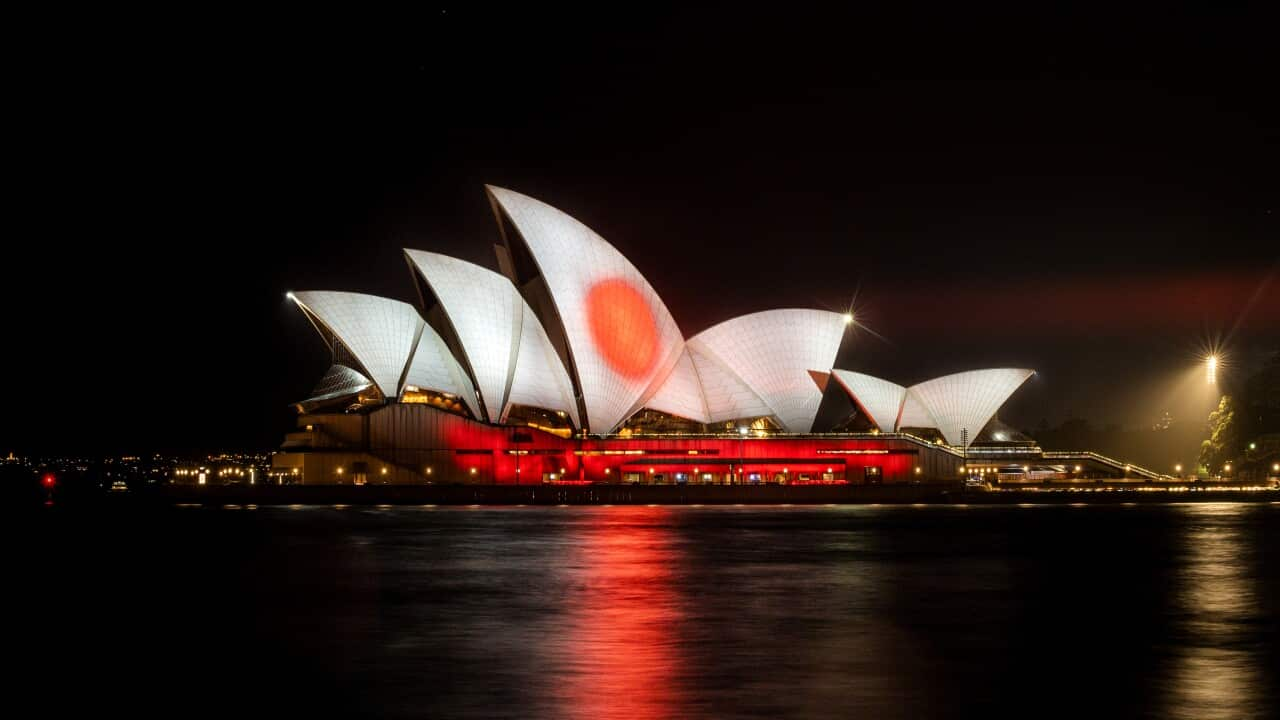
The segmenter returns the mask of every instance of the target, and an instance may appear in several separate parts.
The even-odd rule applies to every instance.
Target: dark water
[[[581,718],[861,717],[865,718],[1098,716],[1182,718],[1278,717],[1280,674],[1280,507],[1275,504],[1187,504],[1163,506],[1007,507],[336,509],[327,507],[46,513],[11,528],[9,657],[21,658],[8,703],[28,694],[51,712],[83,707],[159,716],[217,715]]]

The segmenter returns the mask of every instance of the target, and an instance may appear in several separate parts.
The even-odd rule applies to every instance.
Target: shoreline
[[[1280,502],[1280,489],[1233,486],[1197,487],[1193,484],[1163,487],[1144,484],[1120,488],[1067,487],[966,490],[954,484],[869,486],[829,485],[790,486],[564,485],[513,486],[507,485],[243,486],[166,486],[142,492],[109,496],[103,499],[182,505],[455,505],[459,506],[574,505],[873,505],[904,504],[968,505],[1079,504],[1156,504],[1198,502]]]

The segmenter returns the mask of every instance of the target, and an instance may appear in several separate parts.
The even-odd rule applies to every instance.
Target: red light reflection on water
[[[674,571],[680,564],[680,552],[670,528],[671,510],[662,508],[604,508],[585,517],[580,535],[573,536],[568,566],[571,594],[565,598],[566,615],[562,642],[555,643],[555,670],[559,675],[555,696],[564,718],[661,718],[681,716],[682,698],[680,630],[684,616],[680,597],[672,590]]]

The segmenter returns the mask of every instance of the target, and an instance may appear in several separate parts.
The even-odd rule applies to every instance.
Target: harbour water
[[[207,507],[49,511],[9,524],[16,625],[17,689],[51,712],[86,707],[150,716],[283,713],[289,716],[512,718],[1116,717],[1205,718],[1275,717],[1280,711],[1280,505],[1273,503],[1196,503],[1163,505],[728,507]]]

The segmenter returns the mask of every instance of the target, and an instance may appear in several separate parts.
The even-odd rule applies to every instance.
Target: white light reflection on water
[[[1247,504],[1215,503],[1211,504],[1188,504],[1180,508],[1194,519],[1183,538],[1185,543],[1175,572],[1178,583],[1172,602],[1176,640],[1166,673],[1168,706],[1162,716],[1201,720],[1265,716],[1264,680],[1261,663],[1266,663],[1266,650],[1255,641],[1256,630],[1251,626],[1260,611],[1250,568],[1253,539],[1240,532],[1246,517],[1257,509]]]

